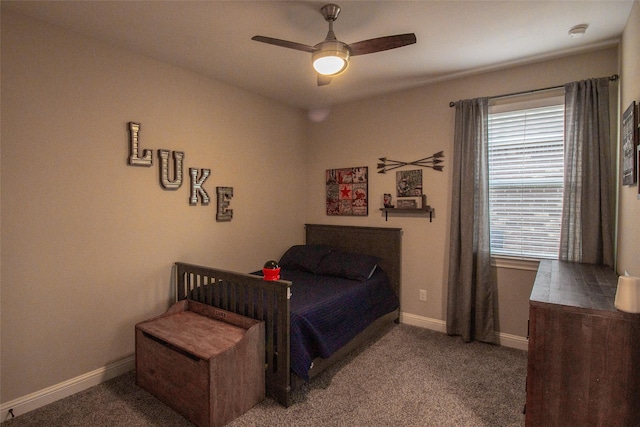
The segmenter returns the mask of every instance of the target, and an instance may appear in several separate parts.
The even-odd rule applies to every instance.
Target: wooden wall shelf
[[[385,215],[385,221],[388,221],[388,213],[397,214],[420,214],[429,215],[430,222],[432,222],[433,216],[435,209],[428,205],[426,205],[426,195],[422,195],[422,208],[379,208]]]

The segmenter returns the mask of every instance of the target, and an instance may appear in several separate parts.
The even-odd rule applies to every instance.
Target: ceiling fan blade
[[[416,43],[417,39],[414,33],[408,33],[406,34],[402,34],[383,37],[366,40],[354,43],[349,45],[351,52],[351,56],[361,55],[373,53],[391,49],[397,48]]]
[[[274,45],[278,46],[312,53],[317,49],[315,47],[306,45],[299,43],[284,40],[263,36],[257,36],[252,37],[252,40]]]
[[[317,76],[317,85],[320,86],[328,85],[331,81],[333,79],[329,76],[323,75],[318,73]]]

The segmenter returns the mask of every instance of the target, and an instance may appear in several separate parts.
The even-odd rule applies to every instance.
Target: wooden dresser
[[[614,301],[618,278],[613,270],[602,266],[554,261],[541,261],[530,299],[526,412],[526,426],[640,426],[640,314],[623,313],[615,309]]]

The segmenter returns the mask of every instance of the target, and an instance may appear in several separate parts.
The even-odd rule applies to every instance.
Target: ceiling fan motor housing
[[[339,6],[335,4],[326,4],[321,8],[321,12],[323,16],[326,21],[335,21],[337,18],[341,10],[340,6]]]

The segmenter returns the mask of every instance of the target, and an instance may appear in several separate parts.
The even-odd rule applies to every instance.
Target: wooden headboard
[[[330,225],[306,224],[306,244],[316,244],[327,245],[337,249],[375,256],[379,260],[378,264],[387,274],[398,297],[400,299],[401,279],[401,250],[402,228],[389,228]]]

